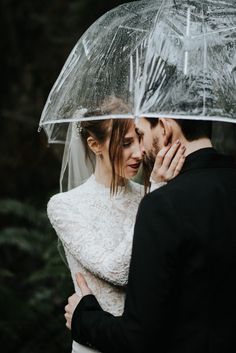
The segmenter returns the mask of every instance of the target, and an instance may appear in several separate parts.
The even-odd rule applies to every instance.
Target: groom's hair
[[[188,141],[191,141],[196,140],[200,138],[206,137],[210,139],[211,139],[212,135],[212,121],[200,120],[180,119],[174,119],[181,129],[183,134]],[[159,118],[146,118],[149,122],[151,126],[151,128],[155,128],[157,126]]]
[[[151,127],[151,128],[155,128],[157,126],[159,119],[157,118],[144,118],[150,123]]]
[[[200,120],[177,119],[176,120],[175,118],[176,123],[180,126],[181,129],[183,134],[188,141],[192,141],[196,140],[200,138],[204,138],[205,137],[211,139],[212,135],[212,121]]]

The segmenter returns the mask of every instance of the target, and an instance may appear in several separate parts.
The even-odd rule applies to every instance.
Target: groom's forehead
[[[144,133],[144,131],[140,123],[140,120],[139,119],[135,119],[135,129],[136,133],[140,135]]]
[[[143,134],[145,130],[146,130],[148,125],[147,126],[148,121],[144,118],[138,118],[140,119],[135,119],[135,123],[136,131],[141,133]]]
[[[136,118],[134,122],[135,122],[136,129],[137,128],[139,129],[142,128],[142,126],[144,122],[144,120],[143,122],[144,118]]]

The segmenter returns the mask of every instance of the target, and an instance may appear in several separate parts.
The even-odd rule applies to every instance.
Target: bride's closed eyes
[[[125,148],[130,147],[134,141],[134,137],[125,137],[123,141],[122,146]],[[135,131],[135,138],[137,137],[139,142],[141,142],[142,138],[143,138],[143,134],[140,130],[136,128]]]
[[[130,147],[134,140],[133,138],[125,138],[123,141],[122,145],[125,149],[126,148]]]

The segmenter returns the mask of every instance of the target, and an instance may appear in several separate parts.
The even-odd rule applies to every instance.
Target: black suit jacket
[[[230,159],[219,155],[213,148],[206,148],[197,151],[188,156],[181,173],[165,186],[145,196],[141,202],[137,215],[124,313],[120,318],[103,311],[93,295],[85,296],[76,308],[72,322],[72,338],[78,342],[98,349],[103,352],[116,353],[134,352],[185,353],[236,353],[236,292],[235,288],[236,274],[236,167]]]

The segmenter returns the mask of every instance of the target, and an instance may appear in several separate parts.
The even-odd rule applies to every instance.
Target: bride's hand
[[[167,182],[179,174],[183,166],[185,159],[184,155],[186,148],[181,144],[178,139],[173,145],[169,145],[162,148],[159,152],[156,157],[155,163],[151,175],[151,180],[157,183],[163,182]]]

